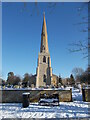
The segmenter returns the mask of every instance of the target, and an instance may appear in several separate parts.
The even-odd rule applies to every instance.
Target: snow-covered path
[[[72,93],[73,100],[76,100],[72,102],[60,102],[60,105],[58,106],[41,106],[37,104],[39,103],[34,103],[30,104],[28,108],[22,108],[22,104],[14,104],[14,103],[12,104],[8,103],[4,104],[0,104],[0,118],[2,115],[2,118],[87,118],[85,117],[90,118],[90,107],[87,105],[90,103],[84,102],[82,101],[82,97],[78,90],[73,90],[73,95]]]

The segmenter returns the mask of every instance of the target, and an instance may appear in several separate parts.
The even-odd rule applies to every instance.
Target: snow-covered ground
[[[60,101],[59,106],[41,106],[37,104],[39,103],[34,103],[30,104],[28,108],[22,108],[22,104],[18,103],[18,104],[13,103],[13,104],[10,103],[0,104],[0,118],[90,118],[90,106],[88,104],[90,103],[84,102],[82,100],[82,96],[78,89],[72,91],[72,96],[74,101],[72,102],[61,102]]]

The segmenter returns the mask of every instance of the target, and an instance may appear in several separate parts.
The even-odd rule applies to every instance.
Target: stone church
[[[44,13],[43,19],[43,23],[41,35],[41,43],[40,52],[38,56],[38,64],[36,70],[36,74],[31,77],[30,82],[30,86],[34,85],[36,87],[44,87],[49,86],[53,85],[51,86],[56,86],[57,88],[58,82],[58,76],[53,74],[52,73],[51,60],[48,46],[48,42],[47,29],[46,24],[45,15]]]

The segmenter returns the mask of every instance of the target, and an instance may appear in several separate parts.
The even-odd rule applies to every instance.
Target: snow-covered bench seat
[[[59,98],[58,94],[48,95],[44,94],[40,94],[39,103],[41,105],[59,105]]]

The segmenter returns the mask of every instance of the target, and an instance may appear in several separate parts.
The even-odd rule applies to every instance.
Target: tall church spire
[[[38,58],[38,65],[36,71],[37,76],[36,79],[36,87],[44,86],[51,85],[52,78],[52,74],[51,61],[50,54],[48,49],[48,45],[47,32],[46,23],[45,16],[45,12],[43,18],[43,23],[41,37],[41,45],[40,52]]]
[[[41,37],[41,43],[40,54],[41,52],[48,53],[49,53],[48,46],[47,31],[46,25],[45,14],[45,13],[43,13],[43,23]]]

